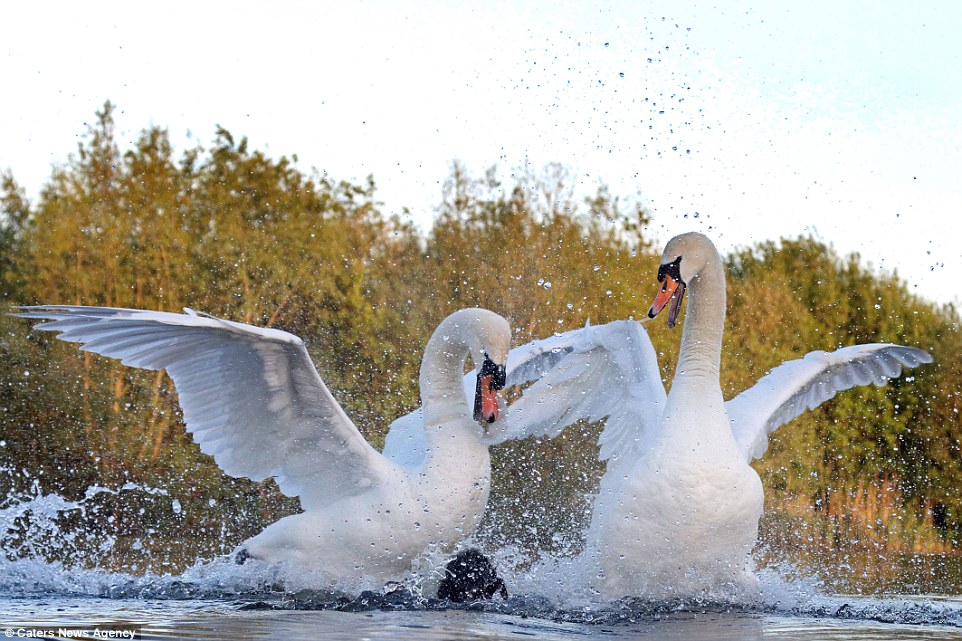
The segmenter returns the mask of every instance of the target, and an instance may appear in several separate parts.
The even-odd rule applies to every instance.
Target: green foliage
[[[0,299],[12,299],[19,293],[21,285],[17,271],[17,255],[21,249],[22,231],[30,215],[29,205],[23,192],[10,173],[4,173],[0,178],[0,248]]]
[[[10,174],[3,176],[0,218],[0,296],[14,303],[70,303],[177,311],[185,306],[242,322],[278,327],[303,337],[324,379],[367,438],[380,447],[389,421],[418,406],[418,367],[427,336],[446,314],[463,307],[484,306],[508,317],[518,344],[583,325],[644,315],[654,293],[658,256],[645,233],[650,218],[641,206],[611,195],[603,185],[587,200],[574,195],[572,175],[558,165],[523,172],[501,184],[493,168],[477,178],[456,162],[443,188],[434,224],[424,237],[398,217],[387,218],[379,211],[373,179],[354,184],[298,170],[295,159],[272,159],[220,128],[209,146],[188,149],[177,159],[164,129],[145,129],[128,150],[117,148],[111,106],[107,102],[67,165],[56,169],[35,204],[29,203]],[[877,274],[810,237],[757,244],[728,257],[729,316],[723,353],[722,387],[731,398],[783,360],[856,343],[878,341],[917,345],[933,352],[936,362],[884,387],[849,391],[775,432],[768,453],[758,464],[772,506],[784,499],[815,507],[875,478],[896,484],[906,510],[938,512],[934,523],[951,539],[962,526],[962,501],[953,490],[962,477],[958,415],[962,360],[958,313],[915,298],[897,278]],[[164,374],[128,369],[27,329],[24,322],[3,315],[0,325],[0,462],[14,471],[0,490],[22,489],[33,483],[75,499],[90,485],[122,486],[129,482],[168,490],[166,499],[104,495],[102,508],[119,538],[144,543],[159,556],[167,538],[197,543],[187,555],[220,552],[298,506],[269,484],[226,478],[184,431],[175,389]],[[515,544],[530,550],[576,548],[603,465],[597,459],[598,425],[581,425],[554,440],[504,445],[493,450],[493,493],[482,535],[494,544]],[[648,326],[666,382],[671,382],[679,334],[656,322]],[[170,568],[185,560],[164,557]]]

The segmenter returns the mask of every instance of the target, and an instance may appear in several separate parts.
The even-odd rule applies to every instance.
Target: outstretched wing
[[[509,368],[516,356],[515,375],[508,374],[508,384],[535,381],[509,408],[503,423],[495,423],[489,431],[489,440],[492,444],[534,435],[554,437],[570,424],[582,419],[594,421],[609,417],[600,440],[601,457],[608,460],[614,452],[630,451],[641,452],[647,439],[646,434],[657,427],[663,412],[666,395],[661,380],[654,349],[645,329],[636,321],[617,321],[599,326],[589,326],[517,348],[509,354]]]
[[[890,344],[865,344],[843,348],[833,352],[814,351],[799,359],[788,361],[775,368],[754,385],[726,403],[726,408],[735,438],[749,461],[764,454],[768,445],[768,435],[780,426],[808,410],[813,409],[839,392],[857,386],[871,384],[879,386],[900,375],[903,367],[914,367],[934,360],[926,351],[916,348]]]
[[[284,494],[300,497],[304,509],[313,509],[387,479],[391,466],[365,440],[331,394],[313,366],[302,340],[286,332],[223,320],[186,310],[187,314],[98,307],[66,306],[19,307],[21,317],[51,321],[36,325],[37,330],[59,332],[58,339],[82,344],[81,349],[121,360],[124,365],[153,370],[165,369],[176,385],[186,425],[203,452],[213,456],[225,473],[258,481],[273,476]]]
[[[493,445],[530,436],[556,436],[567,426],[583,418],[593,421],[610,416],[601,440],[603,458],[625,443],[641,443],[644,439],[639,435],[660,417],[665,397],[653,347],[642,324],[631,321],[619,321],[599,326],[588,326],[529,343],[510,350],[506,365],[506,386],[511,387],[536,381],[507,410],[499,420],[488,426],[484,442]],[[423,460],[425,449],[423,423],[418,409],[393,421],[385,440],[384,456],[400,465],[416,466]],[[463,388],[469,400],[475,389],[476,371],[465,375]]]

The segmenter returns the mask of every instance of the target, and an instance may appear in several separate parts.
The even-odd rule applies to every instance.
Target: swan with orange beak
[[[719,380],[726,307],[725,264],[711,240],[698,232],[675,236],[665,247],[657,276],[661,286],[647,315],[652,318],[667,307],[669,327],[681,321],[683,296],[690,289],[676,368],[669,393],[665,390],[656,353],[646,330],[636,321],[622,321],[579,329],[512,350],[508,360],[509,384],[514,376],[511,363],[514,354],[541,350],[549,360],[496,430],[506,438],[557,435],[566,426],[583,419],[594,421],[607,417],[598,445],[606,466],[596,495],[581,557],[565,571],[561,581],[588,586],[593,593],[612,600],[628,595],[659,599],[692,596],[725,597],[751,593],[757,587],[752,553],[764,504],[763,487],[750,461],[763,455],[772,431],[844,390],[860,385],[883,385],[906,369],[933,361],[931,355],[917,347],[879,343],[847,346],[832,352],[817,351],[779,365],[750,388],[726,402]]]

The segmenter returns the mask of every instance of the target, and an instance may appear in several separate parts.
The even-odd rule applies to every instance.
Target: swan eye
[[[484,360],[478,377],[492,376],[490,387],[494,390],[500,390],[504,388],[506,383],[506,369],[505,365],[496,365],[490,358],[486,352],[484,355]]]
[[[680,263],[683,257],[679,256],[676,259],[668,263],[664,263],[659,266],[657,278],[659,282],[665,282],[666,277],[670,277],[677,282],[683,282],[680,272]]]

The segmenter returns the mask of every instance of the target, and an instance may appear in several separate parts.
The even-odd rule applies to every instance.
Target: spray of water
[[[238,599],[249,608],[319,608],[355,611],[391,609],[434,609],[458,607],[577,623],[612,623],[639,621],[677,611],[770,613],[962,627],[962,605],[955,601],[924,598],[855,597],[826,594],[818,580],[798,578],[798,570],[789,564],[771,564],[756,572],[758,586],[746,591],[743,586],[720,585],[700,593],[653,599],[640,596],[607,603],[585,586],[571,579],[593,571],[590,556],[564,554],[532,556],[530,551],[504,546],[496,550],[486,550],[507,584],[510,598],[456,605],[434,599],[445,564],[452,556],[439,549],[429,549],[412,563],[411,573],[398,582],[361,592],[356,584],[317,586],[315,579],[296,570],[252,561],[239,566],[229,555],[197,562],[183,572],[172,574],[152,573],[146,566],[139,572],[110,570],[118,541],[90,524],[100,519],[98,499],[127,492],[145,493],[159,500],[170,500],[165,491],[131,484],[116,488],[92,487],[76,502],[42,490],[35,481],[26,492],[12,492],[0,502],[0,595],[7,597],[91,596],[130,599]],[[465,546],[484,545],[472,539]]]

